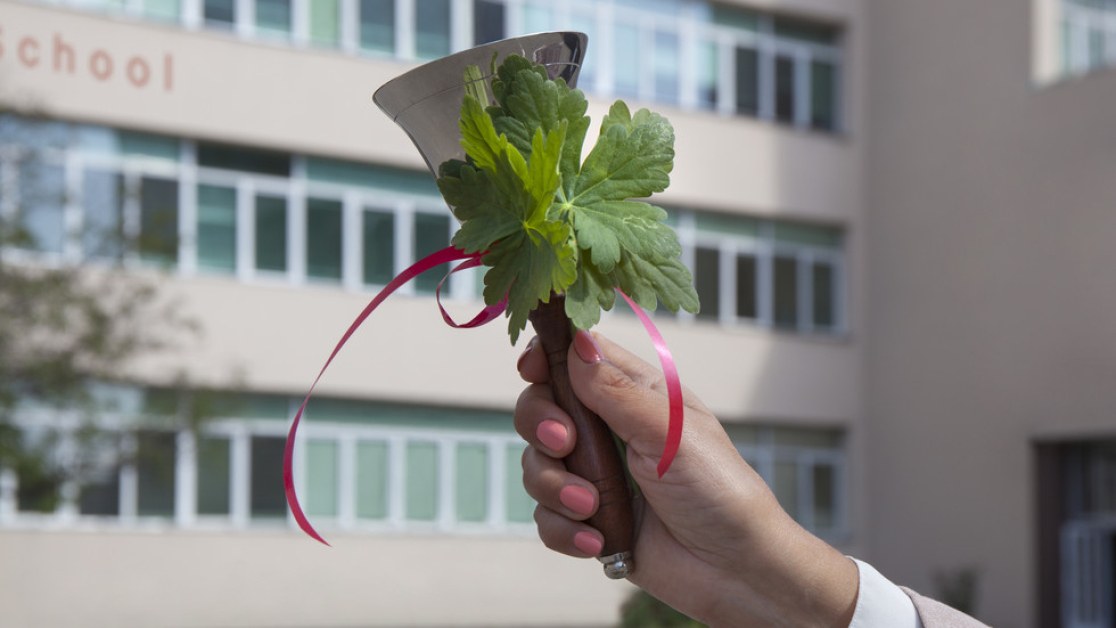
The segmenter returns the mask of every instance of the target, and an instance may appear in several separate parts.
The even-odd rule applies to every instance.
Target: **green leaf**
[[[616,102],[602,122],[599,139],[582,164],[579,159],[589,123],[584,95],[559,81],[549,80],[543,67],[511,55],[496,69],[491,88],[494,104],[488,104],[488,92],[473,84],[464,98],[459,125],[468,162],[450,161],[440,166],[438,187],[462,224],[452,243],[469,252],[487,252],[484,297],[489,305],[508,298],[509,331],[513,344],[525,326],[530,312],[555,293],[566,293],[565,311],[575,326],[587,329],[599,321],[601,309],[614,307],[616,286],[649,310],[660,302],[672,310],[697,311],[698,302],[689,271],[678,260],[681,248],[663,210],[642,200],[666,188],[673,165],[673,129],[663,117],[642,109],[632,115],[624,102]]]
[[[485,303],[496,303],[506,295],[508,300],[509,332],[513,345],[526,325],[529,313],[541,302],[548,302],[552,292],[561,293],[575,280],[577,272],[576,250],[570,244],[572,234],[569,225],[559,222],[544,221],[520,230],[496,243],[483,261],[491,268],[485,273]]]
[[[582,266],[593,266],[579,273],[578,283],[572,287],[574,303],[566,311],[580,328],[583,323],[595,323],[597,317],[588,315],[593,300],[606,309],[611,308],[615,297],[605,295],[604,285],[617,286],[644,307],[654,309],[657,300],[674,312],[681,308],[696,313],[698,301],[689,272],[677,259],[681,252],[676,234],[665,222],[667,212],[650,204],[632,199],[647,197],[666,188],[673,165],[673,130],[665,118],[642,109],[632,116],[623,101],[617,101],[602,122],[600,138],[586,159],[577,177],[563,183],[565,197],[557,206],[558,214],[570,216],[579,249],[588,253],[581,256]]]

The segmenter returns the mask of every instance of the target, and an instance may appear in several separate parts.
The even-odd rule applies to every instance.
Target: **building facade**
[[[337,548],[323,549],[296,531],[284,507],[279,472],[287,424],[339,335],[378,289],[414,260],[447,244],[455,226],[408,137],[370,103],[374,89],[420,62],[495,39],[543,30],[585,31],[590,42],[580,81],[597,121],[615,97],[664,113],[676,127],[677,155],[670,189],[656,201],[668,209],[703,304],[700,315],[657,315],[687,385],[704,399],[794,518],[849,554],[865,557],[898,582],[938,595],[935,576],[976,568],[979,616],[996,626],[1100,625],[1111,584],[1111,439],[1116,437],[1103,376],[1114,352],[1102,322],[1114,292],[1075,274],[1106,267],[1112,177],[1103,177],[1110,144],[1100,123],[1116,48],[1111,7],[1103,2],[894,3],[834,0],[536,2],[532,0],[5,0],[0,3],[0,211],[33,237],[3,252],[12,263],[97,265],[113,260],[157,281],[204,330],[177,352],[143,356],[118,381],[90,383],[104,402],[97,421],[118,438],[94,474],[59,487],[56,499],[36,503],[11,469],[0,474],[0,622],[6,625],[610,625],[630,587],[603,580],[597,565],[552,555],[533,538],[532,504],[522,490],[511,411],[521,386],[502,324],[461,332],[442,325],[433,296],[442,274],[421,277],[378,310],[331,367],[310,404],[295,461],[307,514]],[[18,420],[28,439],[60,434],[59,456],[73,455],[77,417],[27,404]],[[478,276],[460,273],[442,289],[447,308],[461,317],[480,308]],[[600,331],[652,359],[653,353],[635,318],[618,311],[603,318]],[[202,430],[182,422],[184,406],[203,391],[211,405]],[[1053,507],[1086,475],[1090,488],[1068,507]],[[1081,316],[1064,324],[1065,299],[1084,303]],[[174,384],[184,373],[196,390],[186,395]]]

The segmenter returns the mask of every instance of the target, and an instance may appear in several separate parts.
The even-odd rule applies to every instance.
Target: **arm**
[[[576,395],[627,443],[628,466],[643,495],[636,505],[635,573],[628,579],[678,610],[713,626],[766,625],[849,626],[857,599],[858,576],[856,564],[794,522],[781,508],[760,477],[743,461],[715,417],[692,394],[686,393],[686,432],[671,470],[661,480],[655,471],[667,424],[666,394],[658,371],[613,343],[578,331],[569,355],[569,373]],[[577,435],[569,418],[554,403],[547,383],[550,379],[545,358],[532,341],[519,363],[520,374],[531,384],[520,397],[516,412],[516,428],[530,445],[523,458],[526,491],[540,503],[535,516],[541,539],[553,550],[580,558],[595,555],[603,542],[599,532],[584,522],[596,509],[598,497],[592,484],[567,471],[561,459],[572,450]]]

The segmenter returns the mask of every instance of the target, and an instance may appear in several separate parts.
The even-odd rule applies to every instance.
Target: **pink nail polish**
[[[603,548],[603,542],[597,536],[590,532],[582,531],[574,535],[573,543],[577,549],[590,556],[598,556]]]
[[[565,425],[555,420],[549,419],[540,423],[536,431],[536,435],[541,443],[553,451],[557,451],[563,449],[566,445],[569,433]]]
[[[602,353],[599,346],[591,334],[584,330],[578,330],[574,336],[573,341],[576,353],[583,362],[590,364],[594,364],[602,361]]]
[[[595,500],[591,492],[587,489],[583,487],[575,485],[568,485],[561,489],[559,495],[559,501],[567,508],[577,514],[585,516],[590,515],[593,511],[595,507]]]

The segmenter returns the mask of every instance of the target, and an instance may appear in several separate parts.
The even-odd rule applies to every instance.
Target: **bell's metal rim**
[[[518,53],[530,58],[530,53],[550,45],[563,43],[570,47],[574,59],[581,58],[579,51],[584,50],[588,42],[588,35],[577,31],[549,31],[529,34],[490,42],[424,63],[390,80],[379,87],[372,96],[373,102],[394,122],[410,108],[428,99],[450,90],[459,89],[464,85],[464,81],[432,92],[415,95],[412,90],[398,89],[401,85],[413,83],[415,76],[439,69],[462,69],[467,65],[477,65],[486,72],[495,52],[500,57]],[[542,64],[547,67],[566,65],[580,66],[582,64],[569,61],[557,61]],[[399,98],[408,92],[412,94],[407,98]],[[490,78],[491,74],[485,73],[484,80]]]

